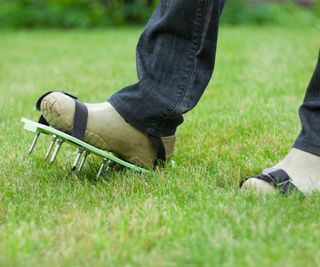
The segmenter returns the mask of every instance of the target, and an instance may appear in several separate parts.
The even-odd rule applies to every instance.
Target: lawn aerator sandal
[[[102,158],[102,162],[98,171],[97,178],[103,175],[105,171],[115,164],[140,172],[149,172],[145,169],[123,160],[119,158],[113,153],[99,149],[83,141],[87,123],[88,112],[86,106],[78,101],[76,97],[62,91],[58,91],[72,97],[76,104],[74,119],[74,126],[71,135],[58,130],[50,126],[43,116],[40,116],[39,121],[35,122],[22,117],[21,121],[24,123],[24,129],[28,130],[36,134],[29,149],[29,154],[32,153],[40,136],[42,133],[53,137],[45,156],[45,160],[49,159],[50,164],[54,163],[58,153],[63,143],[68,143],[74,146],[78,147],[78,152],[72,164],[71,171],[76,172],[81,171],[87,158],[90,154],[94,154]],[[39,98],[36,105],[36,109],[40,111],[40,104],[43,98],[51,92],[48,92]]]
[[[255,177],[250,177],[246,179],[240,183],[240,187],[242,187],[243,183],[252,178],[262,180],[269,183],[274,186],[274,188],[278,190],[279,192],[285,196],[289,195],[293,192],[298,192],[302,194],[303,196],[303,193],[292,183],[292,179],[291,178],[284,170],[280,169],[268,169],[264,171],[262,172],[264,173],[254,176]]]

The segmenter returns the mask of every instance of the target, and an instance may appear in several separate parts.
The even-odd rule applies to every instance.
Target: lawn
[[[0,266],[238,266],[291,266],[320,266],[320,193],[302,200],[295,195],[285,198],[278,195],[263,197],[238,192],[238,183],[243,178],[260,172],[263,168],[271,166],[286,154],[300,129],[297,110],[315,65],[320,42],[319,29],[269,27],[222,27],[214,76],[198,106],[185,117],[185,123],[177,131],[176,167],[147,174],[133,172],[115,173],[103,180],[95,181],[94,176],[100,163],[97,158],[91,157],[80,176],[73,175],[68,171],[76,151],[65,145],[55,165],[49,166],[42,160],[50,139],[42,138],[33,155],[29,158],[26,152],[34,136],[22,129],[21,116],[36,120],[39,115],[34,106],[38,97],[45,91],[63,88],[87,102],[102,102],[114,92],[136,80],[134,48],[141,29],[126,29],[79,31],[4,31],[0,33],[0,239]]]

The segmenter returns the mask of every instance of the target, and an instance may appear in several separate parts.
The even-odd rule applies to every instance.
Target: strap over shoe
[[[76,138],[82,141],[84,140],[86,128],[87,127],[88,111],[86,105],[79,102],[77,97],[68,93],[67,93],[62,90],[58,90],[56,91],[50,91],[41,96],[38,100],[36,104],[36,107],[39,112],[40,110],[41,102],[45,97],[54,92],[58,92],[66,95],[72,98],[75,102],[75,111],[74,116],[73,127],[71,135]],[[42,115],[41,115],[38,121],[40,123],[49,126],[49,124]]]
[[[254,176],[255,177],[250,177],[246,179],[240,183],[240,187],[248,180],[252,178],[258,179],[266,182],[270,184],[282,194],[285,196],[287,196],[294,192],[298,192],[302,194],[302,192],[298,190],[298,189],[292,182],[292,180],[290,176],[282,169],[277,169],[269,172],[265,172],[261,174]]]

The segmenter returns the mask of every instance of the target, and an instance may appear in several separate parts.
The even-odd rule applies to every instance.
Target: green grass
[[[295,195],[285,198],[278,196],[258,197],[252,194],[240,194],[237,184],[244,177],[258,173],[264,168],[273,165],[286,154],[300,129],[297,111],[316,62],[319,40],[318,29],[304,29],[269,27],[264,28],[252,27],[229,28],[223,27],[221,31],[214,77],[199,104],[193,111],[185,116],[185,124],[179,128],[175,159],[177,168],[144,175],[133,172],[117,173],[102,181],[95,181],[94,176],[99,164],[98,158],[91,158],[83,173],[77,177],[67,172],[76,151],[65,146],[55,165],[50,167],[42,161],[49,140],[43,137],[33,156],[28,157],[26,151],[33,137],[29,132],[24,131],[19,121],[22,116],[37,120],[38,114],[34,107],[35,101],[45,91],[62,88],[77,95],[85,102],[100,102],[122,87],[136,81],[134,50],[140,29],[123,29],[104,31],[68,31],[0,32],[0,59],[0,266],[15,266],[267,266],[320,266],[320,194],[302,200]]]

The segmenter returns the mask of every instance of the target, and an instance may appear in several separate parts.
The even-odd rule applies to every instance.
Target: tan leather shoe
[[[127,123],[113,107],[109,102],[97,104],[85,104],[88,110],[87,128],[85,132],[84,141],[100,149],[116,153],[125,160],[143,167],[152,168],[156,159],[156,150],[148,135],[144,133]],[[43,98],[41,102],[40,107],[43,116],[50,125],[55,128],[70,134],[73,128],[74,115],[75,111],[75,101],[71,97],[59,92],[52,92]],[[161,137],[164,146],[167,160],[173,156],[175,144],[175,136]]]
[[[276,191],[276,188],[286,195],[293,191],[298,191],[305,195],[309,195],[320,191],[320,157],[318,156],[299,149],[293,148],[280,162],[270,169],[265,169],[262,174],[247,180],[242,184],[242,190],[252,190],[261,193],[271,193]]]

